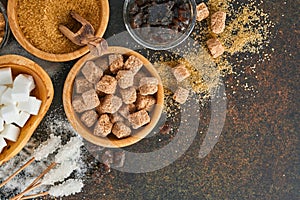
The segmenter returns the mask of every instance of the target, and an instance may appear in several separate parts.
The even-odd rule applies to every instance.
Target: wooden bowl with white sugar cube
[[[0,57],[0,166],[18,153],[25,146],[51,105],[54,93],[53,85],[49,76],[38,64],[24,57],[16,55],[5,55]]]

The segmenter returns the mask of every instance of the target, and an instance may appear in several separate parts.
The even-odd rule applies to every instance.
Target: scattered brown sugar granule
[[[37,48],[43,51],[51,53],[60,54],[73,52],[81,47],[74,44],[61,33],[58,28],[60,24],[65,25],[73,31],[75,32],[79,28],[79,24],[70,16],[70,10],[74,11],[91,23],[95,30],[98,30],[100,25],[99,20],[101,20],[101,5],[100,0],[75,0],[69,1],[53,0],[49,1],[41,0],[17,0],[16,7],[17,18],[16,20],[22,32],[27,40]]]
[[[108,57],[109,67],[111,72],[115,74],[116,73],[121,69],[122,69],[124,64],[123,60],[123,56],[119,54],[110,54]]]
[[[80,94],[92,89],[93,89],[93,84],[88,81],[88,80],[83,77],[77,77],[75,80],[75,89],[78,94]]]
[[[126,70],[120,70],[119,72],[118,70],[116,77],[118,84],[120,88],[125,89],[129,87],[133,86],[134,80],[134,73],[133,75],[132,71]]]
[[[122,105],[122,101],[121,98],[118,97],[113,95],[106,95],[102,101],[101,100],[100,108],[100,112],[105,113],[113,113],[117,112]]]
[[[135,88],[133,87],[131,87],[126,89],[122,89],[121,88],[120,93],[122,97],[123,102],[126,104],[131,104],[135,102],[137,98],[137,93]]]
[[[72,104],[74,111],[78,113],[81,113],[87,110],[86,107],[86,106],[83,100],[82,96],[75,96],[74,98],[73,96]]]
[[[226,14],[225,12],[219,11],[212,14],[211,19],[211,28],[213,33],[219,34],[223,32],[225,28]]]
[[[208,49],[209,49],[213,57],[213,58],[217,58],[218,57],[224,53],[224,48],[221,43],[217,38],[211,38],[213,39],[209,39],[207,42]]]
[[[153,96],[148,95],[144,96],[146,95],[141,95],[139,94],[136,101],[135,105],[136,105],[137,110],[142,110],[144,109],[148,111],[151,110],[152,106],[155,105],[156,101],[155,97]]]
[[[92,109],[97,107],[100,103],[100,101],[96,92],[94,89],[90,89],[92,90],[87,91],[82,94],[83,101],[86,107],[86,109]]]
[[[143,63],[140,59],[133,55],[131,55],[126,61],[124,65],[124,68],[132,71],[134,75],[142,68],[143,64]]]
[[[177,65],[173,70],[173,73],[177,81],[180,82],[184,80],[185,79],[190,76],[190,72],[188,70],[185,66],[186,65],[181,64]]]
[[[179,87],[175,92],[173,96],[173,99],[177,102],[181,104],[184,104],[188,98],[189,94],[189,90],[185,89],[186,88]]]
[[[129,115],[128,119],[131,124],[133,129],[137,129],[149,123],[151,120],[146,110],[141,110],[137,112]]]
[[[84,112],[81,117],[82,118],[80,118],[83,123],[88,127],[90,127],[94,125],[98,118],[98,114],[93,110],[89,110],[89,111]]]
[[[117,84],[117,80],[113,77],[108,75],[104,75],[98,83],[97,82],[96,89],[97,91],[102,92],[108,94],[114,94],[116,90]]]
[[[198,22],[199,20],[199,22],[203,20],[209,16],[209,11],[205,3],[201,3],[199,4],[198,4],[196,8],[197,10],[197,16],[196,18]]]
[[[113,125],[110,121],[109,116],[106,114],[104,114],[100,116],[99,120],[98,120],[94,129],[94,135],[102,137],[106,137],[109,133],[110,135]]]
[[[96,65],[93,61],[87,61],[83,67],[81,71],[85,78],[90,82],[94,84],[98,82],[103,75],[103,70],[97,66]]]
[[[114,124],[112,129],[112,133],[118,138],[120,139],[128,136],[131,134],[131,130],[130,127],[126,126],[123,122],[118,122]]]

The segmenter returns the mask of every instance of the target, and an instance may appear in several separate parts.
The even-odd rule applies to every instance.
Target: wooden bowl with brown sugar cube
[[[109,47],[107,51],[100,57],[94,57],[90,54],[83,57],[73,66],[66,79],[63,94],[63,101],[65,112],[69,121],[75,130],[84,138],[90,142],[104,147],[117,148],[131,145],[139,141],[148,135],[153,129],[159,120],[163,108],[164,98],[163,86],[159,75],[154,67],[145,57],[138,53],[129,49],[121,47]]]
[[[16,55],[5,55],[0,57],[0,166],[18,153],[25,146],[51,105],[54,93],[53,85],[49,76],[38,64],[24,57]]]

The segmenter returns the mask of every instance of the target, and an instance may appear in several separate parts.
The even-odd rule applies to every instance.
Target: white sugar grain
[[[45,175],[42,181],[42,184],[45,185],[52,185],[55,183],[65,179],[69,177],[73,171],[77,170],[79,167],[74,160],[67,160],[60,164],[55,168]]]
[[[83,180],[72,179],[70,179],[59,185],[53,186],[50,188],[49,193],[51,196],[58,197],[66,196],[74,194],[81,192],[81,188],[82,189],[84,185],[82,181]]]
[[[56,154],[55,158],[55,162],[57,163],[61,163],[67,160],[73,160],[76,158],[80,159],[80,148],[83,144],[82,139],[78,137],[72,137],[68,143],[62,147],[58,153]]]
[[[51,134],[49,139],[40,145],[35,151],[33,156],[34,156],[37,161],[42,160],[44,158],[48,157],[48,155],[52,153],[61,146],[61,136],[55,136],[52,134]]]

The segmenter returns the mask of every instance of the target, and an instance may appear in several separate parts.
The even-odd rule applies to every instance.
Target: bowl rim
[[[123,10],[123,21],[127,30],[132,38],[139,44],[147,48],[154,50],[167,50],[175,47],[179,45],[185,41],[190,35],[194,28],[196,24],[196,14],[197,16],[196,8],[196,4],[195,0],[188,0],[191,2],[192,8],[191,7],[192,17],[191,22],[188,28],[188,31],[181,33],[181,36],[175,40],[171,42],[166,44],[165,46],[161,46],[160,44],[155,45],[147,42],[142,39],[134,32],[129,23],[128,20],[127,10],[129,3],[132,0],[126,0],[124,1]]]
[[[82,56],[89,52],[89,47],[85,46],[73,52],[60,54],[57,54],[45,52],[37,48],[30,43],[25,37],[19,25],[18,26],[17,13],[15,8],[16,6],[17,0],[12,0],[14,1],[8,1],[7,13],[10,27],[11,31],[21,46],[27,51],[37,57],[48,61],[57,62],[63,62],[73,60]],[[101,5],[101,10],[102,10],[99,22],[101,23],[100,27],[99,28],[96,32],[96,36],[101,37],[103,36],[107,28],[109,19],[110,12],[109,9],[109,4],[108,0],[101,0],[102,4]]]
[[[0,155],[0,166],[7,161],[13,157],[22,150],[22,149],[27,143],[47,112],[52,102],[54,94],[54,90],[53,85],[51,79],[45,70],[39,65],[33,61],[20,55],[9,54],[7,55],[0,56],[0,68],[9,67],[13,68],[14,66],[20,68],[24,69],[26,68],[35,73],[35,75],[39,77],[43,83],[42,87],[46,89],[46,94],[45,101],[43,101],[38,115],[30,117],[29,121],[25,124],[29,127],[27,130],[29,134],[24,133],[21,127],[22,140],[18,139],[16,143],[18,143],[16,147],[10,151],[3,156],[3,151]]]
[[[112,148],[119,148],[128,146],[136,143],[145,137],[151,132],[158,122],[160,118],[163,109],[164,99],[164,93],[161,79],[157,72],[149,60],[142,55],[134,51],[127,48],[114,46],[108,48],[108,51],[104,54],[115,53],[119,53],[123,55],[134,55],[140,58],[151,75],[157,77],[159,81],[157,96],[157,103],[153,111],[151,122],[142,129],[133,135],[123,139],[113,140],[113,141],[106,137],[99,137],[94,135],[85,127],[77,116],[77,114],[74,110],[71,103],[72,99],[72,93],[73,89],[74,81],[83,64],[87,61],[94,58],[90,53],[81,58],[72,68],[69,73],[65,81],[63,92],[63,103],[65,112],[68,119],[70,123],[77,133],[81,135],[85,139],[91,143],[105,147]]]

